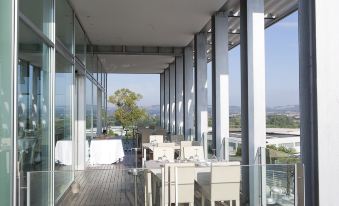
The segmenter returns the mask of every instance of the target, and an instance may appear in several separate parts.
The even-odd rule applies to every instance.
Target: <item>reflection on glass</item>
[[[13,138],[12,129],[11,117],[12,115],[12,105],[13,105],[11,93],[12,89],[12,67],[11,60],[12,62],[11,54],[12,48],[11,44],[12,34],[11,24],[12,10],[12,0],[0,0],[0,29],[1,27],[0,36],[0,202],[4,205],[11,205],[11,180],[13,172],[12,167],[12,159],[11,155],[12,145],[12,136]]]
[[[19,10],[43,32],[46,36],[51,37],[52,31],[51,33],[52,14],[53,16],[52,3],[53,5],[52,0],[20,0],[19,3]]]
[[[72,53],[73,35],[73,13],[72,9],[66,0],[58,0],[55,2],[56,6],[56,35],[58,38],[64,45],[68,50],[68,51]]]
[[[21,177],[22,190],[24,190],[25,179],[28,171],[39,171],[51,169],[51,139],[50,135],[51,131],[49,119],[50,103],[49,101],[50,97],[49,90],[50,92],[49,82],[50,68],[49,64],[50,54],[50,48],[45,44],[24,24],[20,22],[19,27],[19,43],[17,81],[17,120],[18,124],[17,139],[17,160],[19,164],[19,168]],[[41,191],[36,191],[36,194],[48,192],[48,188],[49,180],[41,179]],[[39,194],[39,199],[33,201],[46,202]],[[20,192],[24,198],[25,191]]]
[[[93,53],[89,50],[87,50],[86,57],[86,70],[94,77],[93,71],[94,73],[94,58]]]
[[[72,64],[68,62],[65,58],[58,53],[56,53],[55,84],[55,170],[67,170],[69,171],[73,169],[72,156],[73,152],[72,151],[73,146],[72,139],[72,113],[73,75]],[[54,177],[55,181],[54,191],[55,195],[55,200],[57,201],[65,191],[67,187],[72,181],[73,177],[71,172],[64,172],[63,175],[56,176]]]
[[[85,34],[78,20],[75,17],[75,22],[74,20],[75,26],[75,54],[78,59],[85,65],[86,63],[86,42],[87,42]]]
[[[89,142],[93,137],[92,122],[92,97],[93,97],[92,93],[93,91],[92,87],[92,83],[87,77],[86,79],[86,138]],[[87,162],[89,159],[89,151],[87,150],[85,150],[86,154],[85,154]]]

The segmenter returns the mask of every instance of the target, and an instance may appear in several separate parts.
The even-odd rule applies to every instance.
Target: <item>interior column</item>
[[[168,131],[170,131],[170,117],[169,119],[170,113],[170,109],[169,92],[170,85],[169,80],[169,68],[167,68],[164,73],[164,102],[165,110],[164,115],[165,125],[165,129]]]
[[[224,12],[216,13],[212,18],[212,106],[212,111],[213,117],[212,121],[213,129],[213,148],[216,149],[216,153],[217,157],[222,159],[229,160],[229,148],[228,144],[229,134],[229,78],[228,55],[228,14]]]
[[[176,82],[175,69],[175,62],[171,64],[170,65],[170,72],[169,70],[170,77],[170,81],[169,79],[170,85],[169,83],[170,89],[170,93],[169,91],[170,97],[169,96],[170,101],[170,130],[171,134],[176,134],[176,116],[175,118],[176,112],[176,102],[175,98],[176,98],[175,88]]]
[[[242,110],[242,150],[243,160],[242,164],[254,165],[260,163],[256,161],[259,149],[266,146],[266,115],[265,92],[265,44],[264,5],[264,0],[242,0],[241,3],[241,85],[242,98],[241,102]],[[249,185],[244,185],[244,194],[249,194],[250,205],[258,205],[260,201],[259,197],[260,187],[259,177],[266,178],[255,168],[250,166],[248,174],[242,176],[245,178],[244,183],[248,182]],[[262,201],[267,202],[263,200],[267,195],[262,194]],[[249,177],[248,181],[246,180],[247,176]],[[265,154],[261,154],[263,158]]]
[[[207,36],[206,32],[202,32],[195,35],[194,39],[195,47],[195,59],[194,57],[195,63],[195,105],[196,103],[195,112],[196,140],[200,142],[200,144],[204,146],[205,157],[207,157],[207,144],[208,122],[208,105],[207,74]]]
[[[160,126],[163,128],[165,128],[165,98],[164,100],[165,96],[164,92],[165,90],[165,85],[164,76],[164,72],[160,74]]]
[[[194,118],[195,106],[194,102],[195,98],[194,93],[194,80],[193,59],[193,50],[191,46],[189,46],[184,48],[184,101],[184,130],[185,140],[193,140],[195,131],[194,130]]]
[[[175,96],[176,113],[175,118],[176,116],[176,133],[179,135],[183,135],[183,90],[183,57],[181,56],[177,56],[176,58],[175,65],[176,69],[175,74],[176,77],[175,80],[176,86],[175,84],[176,89],[175,94],[176,98]]]
[[[339,1],[299,0],[299,67],[300,71],[299,80],[300,90],[301,150],[302,163],[304,164],[305,200],[305,205],[311,206],[322,205],[336,205],[339,201],[338,190],[339,174],[339,140],[338,136],[339,132],[339,83],[338,79],[339,73],[338,67],[339,63],[338,53],[339,47],[339,40],[338,42],[339,31],[337,13],[339,6]]]

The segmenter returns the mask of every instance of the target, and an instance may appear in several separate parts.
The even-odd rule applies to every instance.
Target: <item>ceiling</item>
[[[239,14],[239,0],[131,0],[69,0],[75,10],[80,21],[91,41],[92,45],[118,46],[116,45],[131,46],[177,47],[184,47],[191,43],[195,34],[203,29],[208,29],[211,16],[216,12],[221,10],[231,12],[238,16]],[[174,60],[174,56],[156,55],[102,54],[99,57],[107,71],[111,73],[160,73]],[[298,0],[265,0],[265,14],[273,14],[274,18],[267,18],[265,21],[267,27],[273,24],[292,12],[296,10]],[[229,44],[231,48],[239,44],[240,38],[239,34],[240,24],[240,17],[229,18],[229,30],[235,34],[229,34]]]

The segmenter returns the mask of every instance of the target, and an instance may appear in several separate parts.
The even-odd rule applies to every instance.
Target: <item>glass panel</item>
[[[19,26],[19,41],[17,87],[18,98],[17,119],[18,124],[17,139],[17,155],[21,179],[25,180],[27,171],[33,171],[50,170],[51,162],[51,130],[49,121],[50,117],[49,113],[50,109],[50,89],[49,85],[50,79],[50,48],[45,44],[24,24],[20,21]],[[42,180],[40,186],[46,187],[43,191],[48,192],[48,181]],[[25,196],[25,185],[21,185],[22,200]],[[25,181],[20,182],[25,184]]]
[[[87,42],[85,34],[78,20],[76,18],[75,20],[75,54],[78,59],[85,65],[86,63],[86,42]]]
[[[0,205],[11,205],[11,177],[13,173],[12,169],[12,154],[13,150],[12,139],[13,136],[12,131],[12,104],[13,106],[12,97],[12,62],[11,63],[12,57],[12,47],[11,43],[12,37],[12,27],[11,20],[13,15],[12,12],[12,0],[0,0],[0,29],[1,27],[0,36],[0,184]]]
[[[73,53],[72,49],[73,45],[73,11],[72,9],[66,0],[58,0],[55,2],[56,6],[56,34],[57,36],[68,50],[69,52]]]
[[[89,49],[86,54],[86,70],[92,75],[93,75],[94,65],[94,58],[93,54]]]
[[[92,101],[93,93],[92,95],[93,90],[92,87],[92,83],[87,77],[86,80],[86,138],[89,142],[93,138],[92,121],[93,118],[92,103],[93,105]],[[87,162],[89,157],[88,150],[86,150],[87,154],[86,155]]]
[[[73,73],[72,64],[65,59],[64,57],[57,53],[56,54],[56,63],[55,86],[55,142],[55,170],[72,170],[73,161],[73,157],[72,126],[72,106],[73,84]],[[55,200],[58,200],[65,191],[72,181],[73,179],[72,173],[68,173],[64,172],[62,176],[54,177],[56,183],[54,191],[55,195]]]
[[[98,119],[98,91],[97,86],[93,84],[93,130],[94,136],[96,133],[97,135],[99,131],[97,129],[98,121],[97,123]]]
[[[31,1],[25,0],[20,0],[19,3],[19,10],[29,19],[43,32],[46,36],[51,37],[52,15],[53,15],[52,4],[52,0],[29,0]]]

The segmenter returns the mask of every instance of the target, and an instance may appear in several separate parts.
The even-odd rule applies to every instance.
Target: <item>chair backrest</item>
[[[149,143],[153,143],[151,142],[154,141],[157,143],[163,143],[163,135],[150,135],[149,138]]]
[[[183,153],[182,157],[186,159],[190,159],[192,156],[195,160],[196,155],[197,155],[199,160],[203,160],[205,159],[204,154],[203,146],[185,146],[187,147],[183,147]]]
[[[192,141],[192,146],[200,146],[200,142],[198,141]]]
[[[164,154],[165,155],[167,160],[170,162],[174,162],[174,148],[170,147],[154,147],[153,150],[153,160],[158,160],[159,158],[163,158]]]
[[[222,200],[236,200],[239,198],[240,192],[241,173],[240,162],[215,162],[217,163],[212,163],[211,168],[211,195],[215,201]]]
[[[174,142],[179,142],[184,140],[184,136],[182,135],[171,135],[171,141]]]
[[[195,163],[169,163],[165,165],[165,202],[168,203],[169,198],[172,204],[176,202],[180,203],[194,203],[194,191],[195,169]],[[167,188],[171,188],[170,190]]]
[[[160,147],[174,147],[175,145],[175,143],[158,143],[157,146]]]

